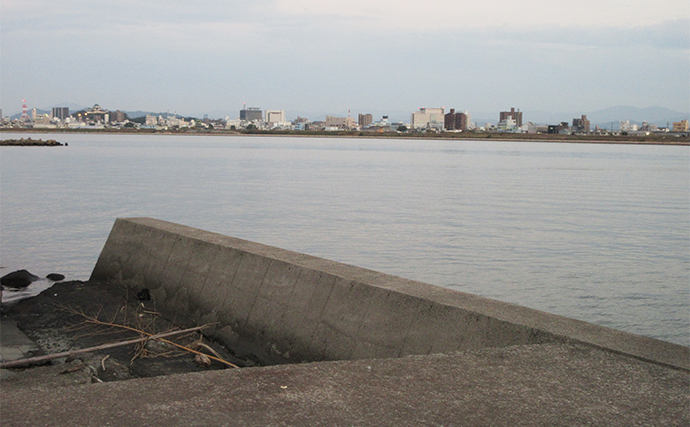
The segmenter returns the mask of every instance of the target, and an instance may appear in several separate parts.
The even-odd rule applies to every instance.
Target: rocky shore
[[[136,292],[109,284],[96,282],[68,281],[57,283],[40,294],[11,305],[4,304],[2,320],[11,322],[32,341],[37,344],[37,350],[28,356],[39,361],[18,366],[5,367],[0,383],[3,387],[14,386],[29,386],[35,382],[62,383],[71,381],[74,385],[93,382],[106,382],[183,373],[256,366],[257,362],[237,358],[225,348],[205,338],[202,330],[177,335],[164,339],[148,339],[151,335],[180,330],[172,319],[168,319],[156,310],[155,297],[143,290]],[[127,342],[139,338],[144,338],[141,342],[110,348],[98,349],[110,344]],[[72,352],[76,354],[55,359],[40,360],[44,356]],[[96,350],[81,353],[77,351],[92,348]]]
[[[0,140],[0,146],[62,146],[67,145],[52,139],[44,140],[40,139],[24,138],[19,139],[8,139]]]

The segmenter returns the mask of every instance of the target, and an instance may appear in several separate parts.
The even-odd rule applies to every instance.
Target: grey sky
[[[285,109],[289,117],[379,111],[410,111],[425,106],[475,111],[499,111],[513,106],[528,110],[589,111],[617,105],[660,106],[684,112],[690,111],[690,5],[687,0],[580,0],[576,2],[537,0],[510,2],[503,0],[424,0],[354,0],[156,1],[71,1],[1,0],[0,105],[5,115],[20,112],[22,98],[32,107],[42,108],[68,102],[84,105],[100,104],[108,109],[167,111],[193,115],[237,114],[243,103],[266,109]]]

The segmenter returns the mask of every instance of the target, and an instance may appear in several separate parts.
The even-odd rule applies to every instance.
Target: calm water
[[[84,135],[38,135],[70,143],[68,147],[0,147],[0,263],[3,274],[23,267],[42,277],[51,272],[63,273],[70,279],[87,280],[116,217],[149,216],[348,263],[686,345],[690,345],[690,147],[531,143],[239,137]]]

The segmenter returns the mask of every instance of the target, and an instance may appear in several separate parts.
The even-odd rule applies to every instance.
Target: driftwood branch
[[[195,349],[164,339],[160,339],[158,340],[179,348],[185,351],[204,356],[233,368],[238,368],[240,367],[223,359],[211,348],[204,344],[199,344],[214,353],[217,357],[206,354]],[[141,330],[125,325],[101,321],[94,317],[87,316],[83,315],[88,323],[91,323],[104,326],[121,328],[147,335],[153,339],[153,335],[145,331]]]
[[[103,350],[128,345],[135,344],[149,340],[156,339],[160,339],[171,336],[197,331],[205,327],[206,325],[183,330],[171,331],[130,340],[113,343],[105,344],[99,346],[81,349],[41,356],[0,363],[0,369],[11,368],[34,364],[62,357],[67,357],[79,354]]]

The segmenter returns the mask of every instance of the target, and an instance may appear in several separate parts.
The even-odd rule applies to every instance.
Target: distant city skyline
[[[388,109],[383,112],[359,111],[336,111],[329,114],[314,115],[301,111],[288,113],[284,110],[257,107],[241,106],[234,110],[229,108],[215,114],[186,114],[182,112],[166,110],[162,111],[145,111],[140,109],[130,110],[120,109],[115,106],[102,106],[96,102],[91,107],[73,103],[62,103],[53,107],[49,106],[39,108],[27,105],[27,112],[30,117],[34,108],[38,111],[48,115],[57,108],[68,108],[71,115],[80,110],[90,109],[94,106],[103,107],[111,112],[120,111],[125,112],[133,117],[142,117],[147,114],[172,114],[182,117],[193,117],[200,119],[207,117],[211,119],[244,119],[242,110],[257,110],[261,112],[280,111],[283,120],[277,121],[294,121],[299,118],[311,121],[325,121],[330,116],[337,117],[350,116],[355,122],[359,122],[359,115],[369,115],[374,122],[385,118],[391,122],[402,122],[409,123],[415,111],[403,111],[395,109]],[[589,110],[573,112],[547,112],[539,110],[525,112],[517,106],[517,110],[522,120],[522,115],[526,114],[524,122],[532,122],[538,124],[556,124],[578,118],[582,115],[589,115],[593,124],[609,127],[612,123],[627,120],[633,123],[655,123],[661,126],[665,124],[669,126],[674,121],[690,118],[690,113],[670,110],[662,107],[649,107],[644,109],[628,106],[616,106],[596,111]],[[458,113],[465,112],[469,113],[471,118],[469,123],[481,126],[487,123],[496,124],[503,119],[508,111],[478,112],[458,109]],[[21,110],[12,114],[3,113],[4,117],[20,118]],[[443,107],[446,113],[457,108]],[[515,110],[512,105],[509,110]]]
[[[120,2],[105,3],[78,1],[65,4],[35,0],[6,0],[1,5],[0,107],[8,115],[17,113],[23,99],[40,109],[68,102],[88,106],[95,102],[125,110],[167,111],[196,116],[239,110],[243,103],[265,109],[281,109],[290,114],[322,116],[345,112],[395,115],[422,107],[491,112],[519,106],[522,111],[585,113],[620,105],[642,108],[657,106],[685,113],[690,112],[690,4],[685,0],[626,0],[563,2],[528,0],[516,4],[498,0],[431,0],[423,3],[406,0],[329,0],[266,0],[240,3],[212,0],[199,4],[178,1]]]

